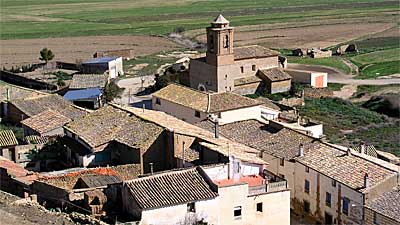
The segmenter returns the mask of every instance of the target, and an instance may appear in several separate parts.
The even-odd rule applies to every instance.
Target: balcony
[[[286,180],[282,180],[284,181],[272,182],[262,185],[253,186],[249,186],[249,195],[253,195],[267,193],[280,191],[288,189],[287,188],[287,182]]]

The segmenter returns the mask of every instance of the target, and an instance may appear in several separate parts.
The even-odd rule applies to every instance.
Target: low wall
[[[18,85],[20,86],[38,90],[56,90],[57,86],[55,85],[36,80],[30,79],[20,75],[6,71],[2,70],[0,70],[0,79],[8,83]]]

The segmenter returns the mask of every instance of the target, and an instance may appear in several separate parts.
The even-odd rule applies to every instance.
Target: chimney
[[[215,138],[219,138],[219,129],[218,118],[215,118],[214,123],[214,136]]]
[[[364,188],[368,188],[369,186],[369,178],[367,173],[365,173],[364,178]]]
[[[304,156],[304,146],[305,145],[301,144],[299,146],[299,155],[300,157]]]
[[[361,153],[360,151],[361,154],[366,154],[367,153],[366,150],[366,146],[365,142],[362,141],[360,144],[360,149]]]
[[[347,148],[347,156],[351,156],[352,155],[351,150],[350,148]]]

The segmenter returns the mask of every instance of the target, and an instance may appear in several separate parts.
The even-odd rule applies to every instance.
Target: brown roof
[[[299,147],[302,143],[306,149],[313,146],[314,139],[287,128],[285,128],[278,130],[256,120],[246,120],[218,126],[220,135],[253,148],[257,149],[262,152],[265,152],[280,158],[291,159],[297,156],[299,152]],[[209,130],[213,130],[213,124],[209,121],[202,121],[196,125]]]
[[[21,124],[22,124],[41,134],[48,132],[61,127],[65,124],[71,121],[71,119],[62,115],[62,114],[52,110],[46,110],[29,118],[22,121],[21,120]]]
[[[129,107],[115,106],[125,110],[144,120],[153,122],[154,123],[176,133],[188,136],[197,138],[202,142],[198,143],[213,150],[225,156],[232,155],[244,161],[249,162],[260,164],[267,164],[265,161],[255,156],[260,152],[255,149],[239,143],[230,140],[223,137],[218,138],[214,138],[213,132],[211,132],[176,118],[163,112],[151,110],[145,110],[138,108],[133,107]]]
[[[395,220],[399,222],[400,222],[400,186],[397,186],[392,190],[383,194],[379,197],[368,204],[367,207],[377,212]]]
[[[0,130],[0,147],[14,146],[19,144],[12,130]]]
[[[282,69],[278,68],[271,68],[273,69],[269,69],[259,70],[259,71],[257,75],[258,76],[262,79],[267,79],[273,82],[278,81],[288,80],[292,78],[289,74],[283,71]]]
[[[258,97],[257,100],[263,103],[261,104],[266,107],[267,108],[268,108],[279,111],[281,110],[281,108],[270,100],[270,99],[263,97]]]
[[[393,176],[397,176],[397,173],[382,166],[354,154],[348,155],[346,152],[330,146],[322,143],[304,151],[304,156],[295,158],[299,162],[315,170],[352,188],[361,192],[369,192],[364,186],[364,175],[368,173],[370,188]]]
[[[95,148],[114,140],[131,147],[144,149],[145,150],[156,140],[163,130],[164,129],[152,123],[144,121],[132,115],[131,113],[124,111],[112,106],[107,106],[93,112],[82,118],[71,122],[64,127],[77,135],[81,139],[87,143],[90,147]]]
[[[177,170],[179,171],[166,172],[137,179],[127,182],[124,184],[128,189],[138,205],[142,209],[150,209],[183,204],[204,200],[212,199],[217,197],[218,193],[212,189],[209,183],[205,179],[199,171],[202,168],[189,168],[191,169]]]
[[[261,82],[262,80],[262,79],[256,76],[249,76],[251,77],[247,77],[234,79],[234,86],[239,86],[248,84],[257,83]]]
[[[261,103],[256,100],[236,94],[231,92],[219,93],[207,93],[179,85],[175,84],[171,84],[166,87],[153,94],[153,96],[159,98],[181,105],[191,108],[198,111],[207,112],[219,112],[260,105]]]
[[[11,101],[11,103],[28,116],[31,117],[45,111],[50,109],[56,111],[65,116],[73,120],[81,117],[88,113],[87,111],[74,106],[68,101],[67,101],[62,97],[56,94],[52,94],[50,95],[20,100]]]
[[[30,172],[12,161],[9,160],[0,156],[0,168],[6,169],[8,174],[14,177],[19,177],[27,175]]]
[[[237,60],[247,59],[256,58],[261,58],[278,56],[279,54],[279,52],[273,50],[257,45],[250,45],[252,46],[248,46],[238,47],[234,48],[234,59]]]
[[[102,74],[77,74],[73,76],[72,81],[69,87],[71,89],[78,89],[97,88],[95,87],[103,88],[105,87],[107,80],[107,78]]]

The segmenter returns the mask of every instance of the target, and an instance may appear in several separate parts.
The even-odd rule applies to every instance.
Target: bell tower
[[[217,16],[210,25],[212,26],[207,27],[207,44],[206,63],[218,66],[219,65],[228,65],[234,63],[233,42],[233,27],[229,27],[229,21],[225,19],[222,15]]]

